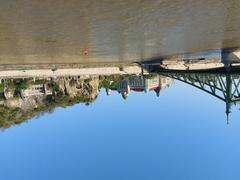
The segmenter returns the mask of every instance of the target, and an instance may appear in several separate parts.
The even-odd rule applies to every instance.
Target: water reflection
[[[171,72],[169,73],[161,73],[164,75],[183,82],[188,84],[205,92],[217,98],[226,103],[226,112],[228,123],[229,121],[229,117],[231,113],[231,109],[233,104],[235,105],[239,103],[240,101],[240,75],[238,74],[224,73],[197,73],[175,72]]]
[[[156,95],[159,97],[161,91],[163,90],[167,87],[171,85],[172,81],[172,79],[164,76],[159,75],[139,76],[135,75],[123,79],[117,82],[118,83],[113,82],[109,82],[109,88],[106,88],[107,95],[110,95],[110,90],[116,91],[120,94],[122,95],[123,99],[127,99],[131,91],[138,92],[144,92],[155,91]]]
[[[38,79],[6,79],[2,80],[0,91],[1,102],[0,123],[1,128],[7,128],[14,124],[18,124],[35,116],[41,113],[46,112],[51,112],[57,107],[65,107],[79,103],[84,103],[88,105],[96,99],[98,94],[99,87],[101,83],[100,77],[93,77],[89,78],[85,77],[58,77],[60,78]]]
[[[145,75],[119,75],[103,76],[99,75],[95,76],[72,76],[52,78],[39,78],[17,79],[5,79],[1,80],[0,91],[0,127],[4,129],[23,122],[37,116],[47,113],[52,113],[56,107],[66,107],[81,103],[89,105],[96,100],[101,89],[105,89],[108,96],[112,92],[118,92],[126,101],[131,93],[143,92],[147,93],[152,91],[156,93],[156,96],[160,96],[160,93],[168,87],[172,85],[174,80],[178,80],[197,88],[217,98],[226,103],[226,111],[228,122],[232,106],[237,105],[240,100],[240,75],[232,73],[195,73],[176,71],[170,71],[168,72],[164,72]]]
[[[78,63],[101,62],[110,62],[143,60],[178,54],[226,48],[239,47],[240,45],[239,18],[240,2],[236,0],[223,0],[219,2],[218,0],[203,0],[198,2],[191,0],[177,0],[169,2],[161,0],[152,0],[150,4],[148,0],[134,1],[121,1],[107,0],[103,1],[95,0],[88,1],[84,0],[75,1],[71,0],[65,1],[53,0],[44,2],[27,0],[23,2],[15,0],[7,1],[1,0],[0,13],[0,59],[2,64],[23,64],[60,63]],[[87,57],[82,52],[86,48],[90,49]]]

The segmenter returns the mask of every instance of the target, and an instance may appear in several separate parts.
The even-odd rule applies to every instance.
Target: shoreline
[[[25,66],[16,66],[3,70],[3,68],[0,68],[0,77],[1,79],[10,78],[14,79],[17,78],[42,78],[51,77],[53,78],[65,76],[81,76],[86,75],[84,76],[93,75],[116,75],[137,74],[142,74],[142,73],[146,74],[148,73],[147,69],[143,70],[140,65],[134,64],[132,64],[134,63],[126,65],[120,64],[114,65],[116,66],[110,65],[106,66],[106,65],[99,66],[95,65],[92,66],[79,64],[74,66],[70,64],[65,66],[54,65],[32,66],[33,65]]]
[[[148,74],[152,68],[158,66],[161,68],[168,70],[209,70],[218,68],[222,68],[228,65],[237,66],[240,61],[240,49],[231,50],[215,50],[203,52],[191,53],[187,53],[177,56],[173,56],[168,58],[149,61],[129,62],[115,62],[85,63],[50,63],[16,64],[0,64],[0,79],[9,78],[31,78],[35,77],[40,78],[52,77],[52,78],[64,76],[71,76],[94,75],[110,75],[143,74]]]

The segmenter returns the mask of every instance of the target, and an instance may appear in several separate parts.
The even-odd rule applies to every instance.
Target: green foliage
[[[19,116],[21,112],[22,111],[18,108],[13,108],[13,109],[6,107],[2,105],[0,107],[0,127],[3,128],[7,128],[11,126],[13,124],[17,124],[21,122],[23,120],[21,116]]]
[[[60,89],[58,84],[54,82],[50,82],[49,84],[48,82],[49,89],[53,91],[53,92],[57,92],[61,90],[58,89]]]
[[[106,80],[103,80],[101,87],[105,88],[109,88],[110,86],[110,82],[109,81],[105,79]]]
[[[16,88],[16,89],[23,90],[28,88],[31,83],[31,81],[26,79],[18,79],[13,82]]]
[[[88,106],[95,100],[88,96],[80,95],[72,97],[65,92],[61,91],[57,82],[49,80],[38,80],[34,81],[31,79],[15,79],[13,80],[5,80],[0,86],[0,93],[3,94],[4,88],[11,88],[15,90],[14,98],[20,98],[20,91],[26,89],[30,86],[36,84],[48,84],[49,89],[53,92],[53,95],[45,97],[44,102],[38,105],[40,106],[31,110],[25,110],[18,108],[10,108],[3,106],[5,105],[0,105],[0,128],[4,129],[12,126],[13,125],[19,124],[40,114],[52,112],[57,107],[61,107],[63,108],[77,104],[82,103]],[[118,75],[114,76],[101,76],[100,78],[99,87],[110,88],[115,88],[118,81],[123,77]],[[84,82],[86,86],[86,90],[89,93],[88,85],[91,80],[87,78]]]
[[[5,85],[3,84],[5,83],[1,83],[0,86],[0,92],[4,92]]]

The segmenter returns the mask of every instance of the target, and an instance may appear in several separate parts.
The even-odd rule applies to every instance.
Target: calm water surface
[[[230,47],[240,47],[240,16],[238,12],[240,11],[240,1],[236,0],[203,0],[199,1],[191,0],[173,0],[169,1],[163,0],[130,0],[126,1],[122,0],[118,1],[108,0],[78,0],[53,0],[47,1],[25,0],[21,1],[13,0],[7,1],[1,0],[0,13],[0,64],[21,64],[44,63],[69,63],[110,62],[145,60],[155,57],[190,52],[202,51]],[[88,49],[89,53],[87,57],[83,55],[84,49]]]

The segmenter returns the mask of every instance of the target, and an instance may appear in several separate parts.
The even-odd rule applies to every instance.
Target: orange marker
[[[87,56],[89,52],[87,48],[84,48],[83,51],[83,55]]]

